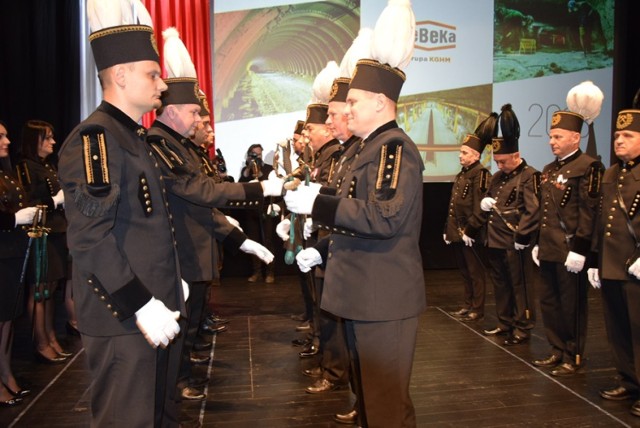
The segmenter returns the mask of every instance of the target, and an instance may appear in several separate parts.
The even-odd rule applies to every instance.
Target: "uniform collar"
[[[630,170],[636,167],[640,162],[640,156],[626,163],[622,162],[624,161],[619,160],[618,163],[621,169],[625,169]]]
[[[514,170],[507,174],[505,174],[503,173],[504,178],[510,178],[519,174],[527,165],[526,160],[521,158],[521,162],[522,161]]]
[[[577,150],[577,151],[563,159],[556,159],[555,163],[557,168],[561,167],[571,162],[579,157],[582,153],[580,149]]]
[[[375,130],[368,136],[365,138],[363,142],[365,143],[373,139],[379,135],[380,134],[391,129],[397,128],[399,127],[396,121],[392,119],[392,121],[386,123]]]
[[[461,172],[464,173],[465,173],[473,169],[478,165],[480,164],[480,160],[476,161],[472,164],[467,167],[462,167]]]
[[[147,130],[142,126],[136,122],[127,115],[122,111],[113,105],[108,102],[103,100],[97,110],[99,110],[107,114],[122,124],[125,128],[129,129],[132,133],[136,134],[140,140],[144,140],[146,136]]]
[[[185,143],[186,138],[176,131],[159,120],[157,118],[152,125],[151,128],[158,128],[162,130],[168,134],[177,142],[178,142],[184,145]]]

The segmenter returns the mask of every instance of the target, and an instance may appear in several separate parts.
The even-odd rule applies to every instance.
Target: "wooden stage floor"
[[[455,270],[435,271],[425,271],[428,307],[420,321],[411,389],[419,427],[593,427],[640,426],[640,419],[629,414],[630,401],[610,402],[598,398],[598,390],[613,385],[615,373],[604,329],[599,291],[589,290],[589,330],[584,371],[570,378],[556,378],[530,364],[530,360],[545,356],[549,352],[540,318],[529,343],[506,348],[496,340],[482,335],[480,330],[495,326],[495,308],[492,290],[489,285],[485,320],[472,324],[464,324],[449,316],[447,312],[458,308],[462,297],[461,279]],[[183,410],[206,427],[244,428],[255,427],[339,427],[332,420],[332,414],[349,410],[352,401],[348,389],[312,395],[303,390],[314,381],[300,372],[314,364],[313,359],[300,359],[290,341],[299,336],[289,315],[303,311],[297,276],[281,276],[272,284],[248,284],[245,278],[223,279],[221,286],[214,287],[215,309],[231,321],[227,331],[213,337],[212,364],[198,367],[199,372],[210,376],[207,401],[186,403]],[[0,408],[0,427],[88,427],[90,381],[85,366],[85,356],[79,339],[65,335],[63,318],[58,320],[59,336],[77,354],[65,365],[50,366],[34,362],[27,321],[22,317],[16,324],[13,369],[23,387],[30,387],[34,393],[16,408]]]

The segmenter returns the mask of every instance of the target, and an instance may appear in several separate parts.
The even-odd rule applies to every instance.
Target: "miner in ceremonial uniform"
[[[486,242],[489,271],[494,287],[497,317],[497,327],[483,331],[487,336],[508,335],[503,345],[515,345],[529,341],[529,331],[533,326],[533,282],[527,279],[530,261],[530,246],[538,229],[539,219],[539,201],[540,173],[526,163],[519,153],[519,122],[509,103],[502,107],[499,121],[502,137],[493,139],[492,146],[494,160],[499,170],[492,177],[486,196],[481,202],[482,211],[487,211],[487,221]]]
[[[136,13],[120,8],[121,1],[114,0],[108,9],[100,16],[89,1],[87,10],[92,31],[90,41],[105,99],[96,110],[70,133],[59,152],[59,178],[65,195],[68,245],[73,258],[73,289],[79,328],[89,367],[91,380],[91,426],[172,426],[175,421],[167,420],[173,412],[167,393],[171,388],[166,385],[170,342],[179,331],[178,317],[185,314],[185,297],[179,271],[172,224],[167,205],[161,173],[144,141],[147,130],[138,124],[143,114],[160,106],[161,94],[167,87],[161,78],[161,70],[151,20],[145,9],[138,7]],[[144,26],[133,20],[137,16]]]
[[[491,175],[489,171],[480,163],[480,156],[486,146],[491,140],[497,130],[497,114],[493,113],[479,125],[474,134],[468,134],[465,138],[461,147],[459,157],[462,168],[455,178],[449,205],[449,210],[445,224],[443,238],[446,244],[452,244],[457,264],[464,280],[464,307],[450,314],[466,322],[481,320],[484,316],[485,292],[485,274],[481,256],[484,227],[487,218],[480,207],[480,202],[486,193]]]
[[[640,392],[640,289],[640,217],[637,212],[640,207],[640,109],[619,111],[617,118],[614,139],[614,148],[618,161],[605,171],[602,181],[602,195],[596,234],[598,254],[598,268],[591,268],[588,272],[589,280],[594,287],[602,287],[602,299],[606,330],[613,353],[619,384],[613,387],[601,390],[600,397],[610,400],[625,400],[631,398],[638,400]],[[635,401],[631,408],[631,413],[636,416],[640,416],[640,401]]]
[[[398,126],[396,119],[397,100],[406,75],[399,68],[407,65],[412,55],[415,18],[408,2],[389,3],[380,17],[374,31],[381,31],[376,58],[359,60],[348,93],[346,111],[349,131],[363,140],[342,186],[338,190],[316,185],[299,187],[285,194],[286,205],[294,212],[311,214],[315,224],[330,229],[332,233],[315,247],[302,250],[297,257],[298,265],[304,270],[321,263],[325,265],[325,282],[321,305],[322,309],[345,319],[349,351],[354,354],[355,372],[360,379],[359,410],[359,425],[371,427],[416,427],[415,413],[409,391],[419,316],[426,306],[422,261],[418,242],[422,211],[422,179],[423,163],[415,144]],[[407,39],[396,39],[390,44],[389,28],[405,28]]]
[[[202,160],[198,148],[188,137],[193,134],[196,125],[200,120],[200,105],[199,86],[195,76],[195,68],[189,59],[189,55],[175,28],[169,28],[163,31],[165,68],[169,76],[165,81],[168,87],[161,97],[162,107],[157,110],[157,118],[148,131],[147,140],[162,172],[167,188],[170,212],[174,221],[175,233],[182,277],[189,284],[190,296],[187,302],[187,317],[186,334],[181,336],[183,348],[181,365],[178,357],[170,370],[182,367],[179,385],[180,396],[185,399],[204,399],[204,393],[194,384],[189,382],[190,373],[190,354],[197,332],[204,304],[207,283],[218,276],[217,263],[218,259],[216,238],[233,249],[253,253],[271,262],[273,255],[258,243],[247,239],[246,235],[232,225],[220,211],[211,209],[216,205],[223,206],[235,199],[247,199],[249,204],[258,205],[262,199],[262,189],[259,183],[242,184],[236,183],[220,183],[203,172]],[[182,75],[176,76],[178,70]]]
[[[535,262],[540,266],[541,278],[539,297],[541,312],[547,338],[552,349],[548,356],[532,361],[535,366],[550,368],[553,376],[571,376],[580,368],[586,340],[587,314],[587,282],[585,261],[590,252],[600,194],[601,179],[604,168],[600,162],[580,150],[580,133],[585,119],[590,124],[600,111],[603,97],[601,91],[589,81],[570,90],[567,100],[570,110],[555,112],[551,121],[549,145],[556,159],[543,168],[541,182],[541,212],[538,245],[531,251]]]

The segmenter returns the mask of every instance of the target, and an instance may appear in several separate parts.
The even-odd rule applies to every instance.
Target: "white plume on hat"
[[[326,104],[329,102],[333,81],[340,76],[340,69],[338,65],[335,61],[329,61],[325,67],[319,72],[314,81],[312,88],[312,96],[311,103],[319,103]]]
[[[604,95],[600,88],[595,85],[590,81],[585,81],[574,87],[568,92],[566,100],[567,105],[570,111],[581,115],[587,124],[591,124],[593,121],[600,113],[604,97]]]
[[[87,0],[87,14],[91,31],[95,32],[106,28],[124,25],[141,24],[153,27],[153,23],[151,18],[143,3],[139,0]],[[134,16],[134,9],[135,11],[135,19]]]
[[[168,78],[184,77],[197,78],[196,70],[189,53],[186,47],[180,38],[178,30],[174,27],[169,27],[162,32],[164,43],[164,65]]]
[[[413,54],[415,38],[415,17],[409,0],[389,0],[388,4],[382,12],[378,19],[374,28],[371,50],[372,58],[383,64],[387,64],[395,68],[404,69],[410,62]]]
[[[351,77],[356,67],[356,64],[359,59],[371,58],[371,46],[373,35],[373,29],[365,27],[360,29],[358,35],[354,40],[352,44],[346,52],[340,64],[340,77]]]

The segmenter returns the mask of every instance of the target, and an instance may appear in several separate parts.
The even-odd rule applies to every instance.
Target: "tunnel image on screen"
[[[339,63],[360,29],[360,1],[345,0],[341,1],[304,3],[214,14],[214,47],[216,55],[214,74],[216,102],[214,110],[216,123],[286,113],[305,109],[310,100],[314,78],[331,59]]]

